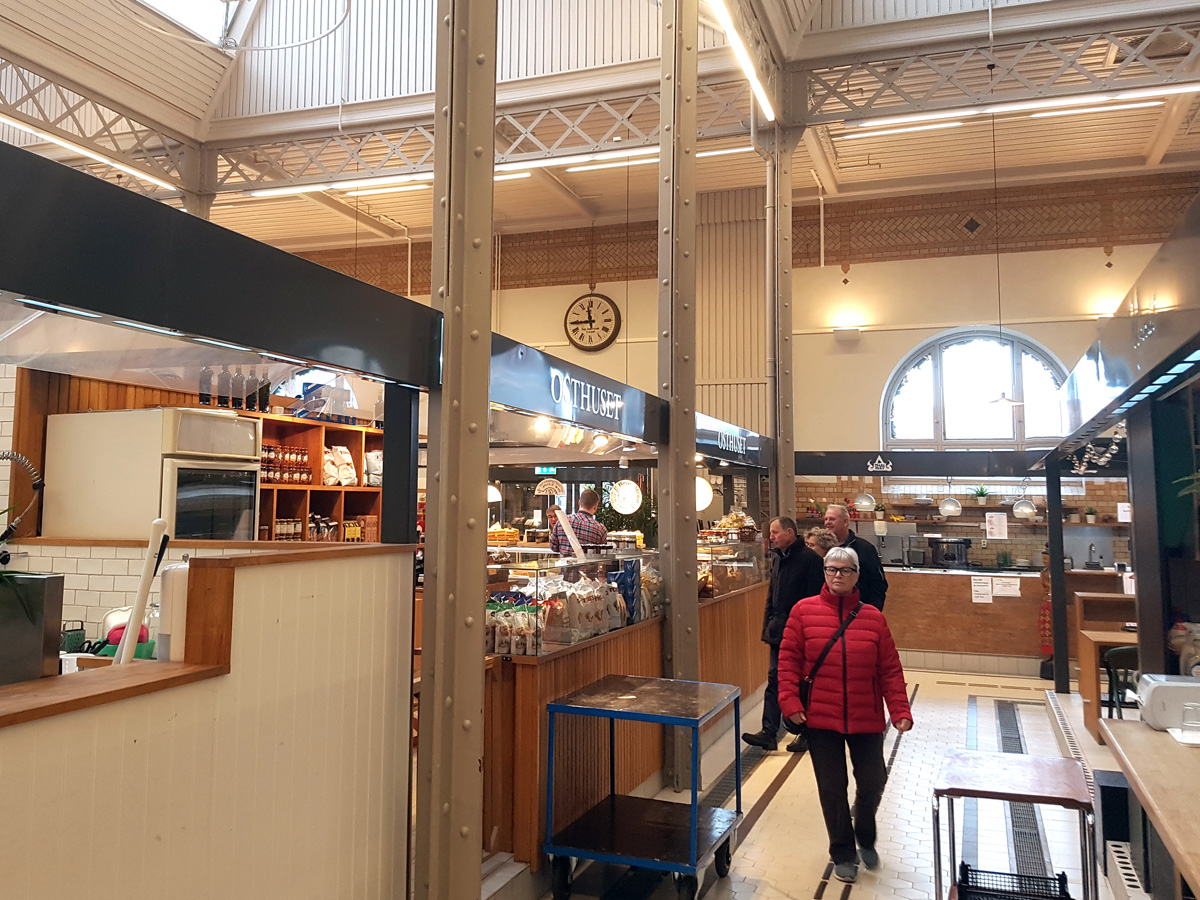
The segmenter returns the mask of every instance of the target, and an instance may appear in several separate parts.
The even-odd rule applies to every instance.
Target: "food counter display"
[[[697,546],[699,594],[701,600],[717,598],[766,581],[769,574],[769,568],[761,541],[746,542],[740,541],[735,542],[706,540],[702,539]]]
[[[661,615],[663,602],[663,583],[657,552],[630,552],[585,559],[562,558],[542,548],[516,547],[491,547],[488,555],[489,597],[485,627],[485,652],[506,656],[542,656]]]

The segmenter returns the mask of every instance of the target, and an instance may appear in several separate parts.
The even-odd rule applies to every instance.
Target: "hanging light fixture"
[[[943,499],[939,505],[939,511],[941,515],[949,517],[961,515],[962,510],[962,506],[960,502],[952,496],[952,478],[948,478],[948,496]]]
[[[876,500],[873,495],[865,492],[857,495],[853,503],[855,509],[861,512],[869,512],[874,510],[876,505]]]
[[[996,117],[994,112],[991,116],[991,138],[993,162],[993,239],[995,254],[998,334],[1000,341],[1003,342],[1003,331],[999,232],[1000,224],[998,190],[998,165],[996,131]],[[1021,401],[1009,398],[1003,390],[998,397],[987,402],[991,404],[1010,408],[1023,405]],[[993,51],[991,30],[989,24],[989,50]],[[989,71],[994,70],[995,64],[988,64]],[[991,20],[991,7],[989,3],[989,23]]]
[[[500,502],[502,499],[502,495],[499,489],[494,485],[489,483],[487,489],[487,502],[490,503]]]
[[[1027,519],[1034,518],[1037,514],[1037,508],[1033,501],[1030,500],[1026,497],[1027,487],[1030,480],[1027,476],[1021,483],[1021,496],[1013,505],[1013,515],[1018,518]]]

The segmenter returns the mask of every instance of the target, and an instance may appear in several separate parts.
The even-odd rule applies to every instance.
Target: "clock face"
[[[564,328],[568,339],[572,345],[581,350],[591,352],[598,351],[608,346],[616,339],[621,327],[620,309],[610,297],[590,292],[578,298],[569,305],[564,320]]]
[[[631,515],[641,507],[643,500],[643,494],[637,483],[631,480],[623,480],[615,483],[611,486],[609,494],[609,503],[617,512],[626,515]]]

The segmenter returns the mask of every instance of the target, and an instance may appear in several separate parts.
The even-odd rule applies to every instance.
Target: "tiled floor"
[[[1061,756],[1043,695],[1048,682],[1006,675],[967,675],[909,670],[909,691],[915,691],[915,728],[896,743],[895,731],[885,741],[885,758],[896,749],[888,786],[878,818],[881,865],[875,872],[862,869],[854,886],[824,880],[828,864],[827,843],[808,756],[796,760],[782,749],[771,754],[751,773],[744,790],[744,809],[751,814],[750,828],[743,827],[728,879],[717,879],[710,867],[702,882],[701,896],[713,900],[872,900],[933,900],[933,859],[930,817],[931,790],[945,751],[956,748],[998,749],[997,700],[1013,700],[1027,754]],[[1013,872],[1006,805],[997,801],[979,801],[975,817],[959,806],[960,847],[984,869]],[[677,896],[670,879],[599,864],[580,867],[572,896],[582,899],[660,900]],[[1053,871],[1067,871],[1072,898],[1081,898],[1077,814],[1048,807],[1036,807]],[[732,741],[720,741],[706,756],[702,769],[708,777],[721,770],[730,760]],[[1062,704],[1082,744],[1089,743],[1072,697]],[[764,808],[760,803],[771,784],[782,776],[782,785]],[[1102,878],[1100,900],[1113,900]],[[750,709],[743,721],[757,722],[758,710]]]

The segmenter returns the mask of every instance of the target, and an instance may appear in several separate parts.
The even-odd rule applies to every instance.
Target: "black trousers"
[[[883,750],[884,734],[848,734],[810,728],[807,732],[809,749],[830,844],[830,856],[835,864],[855,861],[857,857],[856,841],[859,846],[873,848],[876,840],[876,815],[887,779]],[[855,815],[853,823],[848,799],[847,748],[852,762],[856,788]]]
[[[782,722],[781,711],[778,698],[778,668],[780,648],[771,644],[770,649],[770,662],[767,683],[764,694],[762,718],[762,732],[778,737]]]

